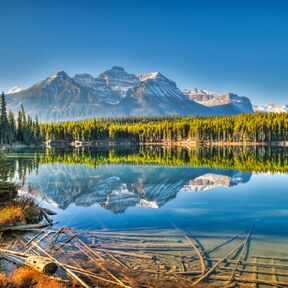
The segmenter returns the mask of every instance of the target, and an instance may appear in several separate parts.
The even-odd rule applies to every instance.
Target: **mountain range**
[[[177,86],[175,82],[169,79],[159,72],[144,74],[131,74],[126,72],[122,67],[116,66],[102,73],[98,77],[94,77],[88,74],[76,74],[73,78],[63,71],[55,73],[26,89],[15,87],[9,90],[7,96],[7,100],[8,108],[17,113],[22,103],[27,113],[28,113],[34,118],[37,116],[41,122],[87,119],[97,117],[134,116],[142,115],[149,116],[174,115],[199,115],[203,116],[216,115],[233,115],[241,113],[253,113],[253,108],[249,98],[230,93],[220,94],[198,89],[185,89],[181,91]]]
[[[254,105],[253,104],[253,109],[255,112],[262,113],[288,113],[288,104],[286,104],[282,106],[276,106],[276,105],[272,103],[264,106]]]

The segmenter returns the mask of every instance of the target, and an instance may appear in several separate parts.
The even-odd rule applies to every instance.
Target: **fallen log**
[[[25,258],[30,256],[30,254],[20,252],[6,249],[0,248],[0,252],[3,253],[12,255],[17,256],[23,257]]]
[[[55,273],[57,269],[57,264],[46,257],[38,256],[30,256],[25,259],[25,263],[26,265],[31,267],[40,272],[43,273],[51,275]]]
[[[254,227],[254,223],[253,223],[244,242],[244,244],[242,248],[239,256],[236,263],[234,268],[226,285],[225,288],[228,288],[230,285],[234,277],[235,273],[236,272],[240,262],[244,253],[247,248],[247,245],[251,237],[252,232]]]
[[[43,215],[47,222],[51,225],[53,224],[53,220],[49,218],[49,217],[45,211],[43,210],[45,209],[41,209],[41,211]]]
[[[212,274],[221,263],[225,261],[228,257],[232,255],[237,251],[244,245],[245,241],[243,241],[236,247],[221,259],[216,263],[213,266],[210,270],[209,270],[203,275],[195,281],[192,283],[192,287],[196,286],[198,284]]]
[[[24,246],[25,247],[26,247],[39,236],[44,232],[42,231],[39,232],[27,242]]]
[[[235,239],[242,235],[245,232],[240,232],[240,233],[229,238],[225,240],[220,243],[217,244],[201,252],[204,254],[210,253],[223,246],[226,244],[230,243],[231,242]]]
[[[79,239],[78,238],[78,242],[84,246],[88,251],[100,259],[101,259],[101,261],[105,262],[105,259],[98,253],[92,249],[85,243],[81,240]]]
[[[288,287],[288,283],[286,282],[281,282],[275,283],[274,281],[258,279],[251,278],[245,277],[241,277],[235,276],[234,279],[238,282],[254,284],[253,283],[259,284],[263,284],[280,288],[287,287]],[[214,280],[227,281],[229,278],[229,276],[214,275],[210,277],[210,278]]]
[[[27,231],[35,229],[44,228],[52,225],[50,224],[45,223],[41,223],[39,224],[31,224],[23,225],[13,226],[7,227],[0,229],[0,232],[7,231]]]
[[[60,267],[66,271],[68,275],[72,277],[74,279],[80,284],[84,287],[86,288],[90,288],[90,286],[79,277],[72,271],[63,264],[56,259],[48,253],[41,247],[36,243],[35,242],[31,242],[31,244],[45,255],[52,260]]]
[[[42,209],[47,215],[52,216],[57,215],[57,213],[47,208],[42,208]]]
[[[149,260],[153,259],[153,257],[149,255],[133,253],[131,253],[123,251],[113,250],[109,250],[110,253],[122,255],[134,257],[139,258],[145,259],[149,259]],[[99,248],[100,249],[95,249],[98,251],[105,252],[104,249]],[[106,251],[107,249],[107,248],[105,249]]]
[[[188,236],[189,235],[183,234],[184,236],[190,244],[198,256],[201,264],[201,267],[202,275],[204,275],[206,270],[205,262],[204,261],[202,255],[199,250],[193,242]]]
[[[251,258],[267,259],[272,260],[277,260],[285,262],[288,261],[288,258],[282,257],[272,257],[260,255],[259,256],[255,255],[252,255]]]
[[[288,273],[286,273],[275,271],[270,272],[268,271],[262,271],[258,270],[258,271],[253,270],[249,270],[240,268],[237,268],[236,271],[238,271],[242,273],[245,273],[252,274],[253,277],[256,278],[256,275],[259,274],[269,276],[274,276],[272,275],[279,276],[288,277]],[[232,271],[232,268],[226,267],[220,267],[220,270],[227,271]]]
[[[125,285],[122,281],[109,271],[98,261],[93,257],[95,257],[94,255],[92,256],[87,253],[83,248],[82,249],[78,243],[78,245],[76,244],[77,247],[90,259],[101,269],[105,272],[116,281],[123,287],[127,288],[130,286]]]

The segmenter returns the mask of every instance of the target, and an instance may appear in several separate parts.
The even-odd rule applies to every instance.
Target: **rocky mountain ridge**
[[[16,88],[10,91],[7,97],[8,108],[17,113],[22,103],[27,113],[28,113],[34,118],[37,115],[40,121],[44,122],[70,120],[82,120],[96,117],[135,116],[139,115],[150,116],[173,115],[183,115],[187,116],[198,115],[202,116],[217,115],[232,115],[242,113],[249,113],[253,112],[251,103],[247,97],[243,97],[233,94],[218,95],[202,90],[194,89],[180,90],[175,82],[169,79],[159,72],[148,73],[139,75],[128,73],[121,67],[115,66],[108,70],[102,73],[98,77],[94,77],[87,73],[81,74],[77,74],[73,77],[68,76],[68,74],[63,71],[58,72],[40,81],[31,87],[26,89],[20,89]]]

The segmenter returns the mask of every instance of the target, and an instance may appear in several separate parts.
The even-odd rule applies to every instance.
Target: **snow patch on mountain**
[[[95,78],[90,75],[90,74],[85,73],[83,74],[76,74],[73,78],[75,82],[83,87],[90,89],[90,93],[94,95],[97,99],[106,103],[112,104],[116,104],[119,103],[122,97],[108,86],[105,80],[101,78]]]
[[[16,86],[11,88],[5,93],[7,94],[11,94],[20,92],[26,89]]]

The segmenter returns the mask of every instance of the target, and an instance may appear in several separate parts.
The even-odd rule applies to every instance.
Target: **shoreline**
[[[282,141],[276,142],[278,141],[268,142],[212,142],[180,141],[171,141],[151,142],[127,143],[129,142],[123,143],[123,141],[116,142],[108,141],[104,141],[100,144],[90,144],[94,141],[78,141],[83,142],[82,145],[75,145],[73,142],[69,143],[64,143],[57,145],[47,145],[46,143],[42,143],[38,146],[34,145],[27,145],[19,143],[13,144],[8,144],[0,145],[0,152],[10,149],[39,148],[65,148],[69,147],[76,148],[84,147],[93,148],[113,147],[117,146],[126,147],[138,145],[149,146],[177,147],[189,148],[194,147],[210,147],[215,146],[219,147],[224,146],[263,146],[284,147],[288,147],[288,141]]]
[[[169,147],[174,146],[187,148],[192,147],[202,147],[221,146],[273,146],[288,147],[288,141],[284,141],[274,142],[276,141],[270,142],[205,142],[185,141],[179,141],[181,142],[173,141],[164,141],[162,142],[148,142],[140,143],[140,145],[144,145],[151,146],[155,145],[156,146],[162,146]]]

